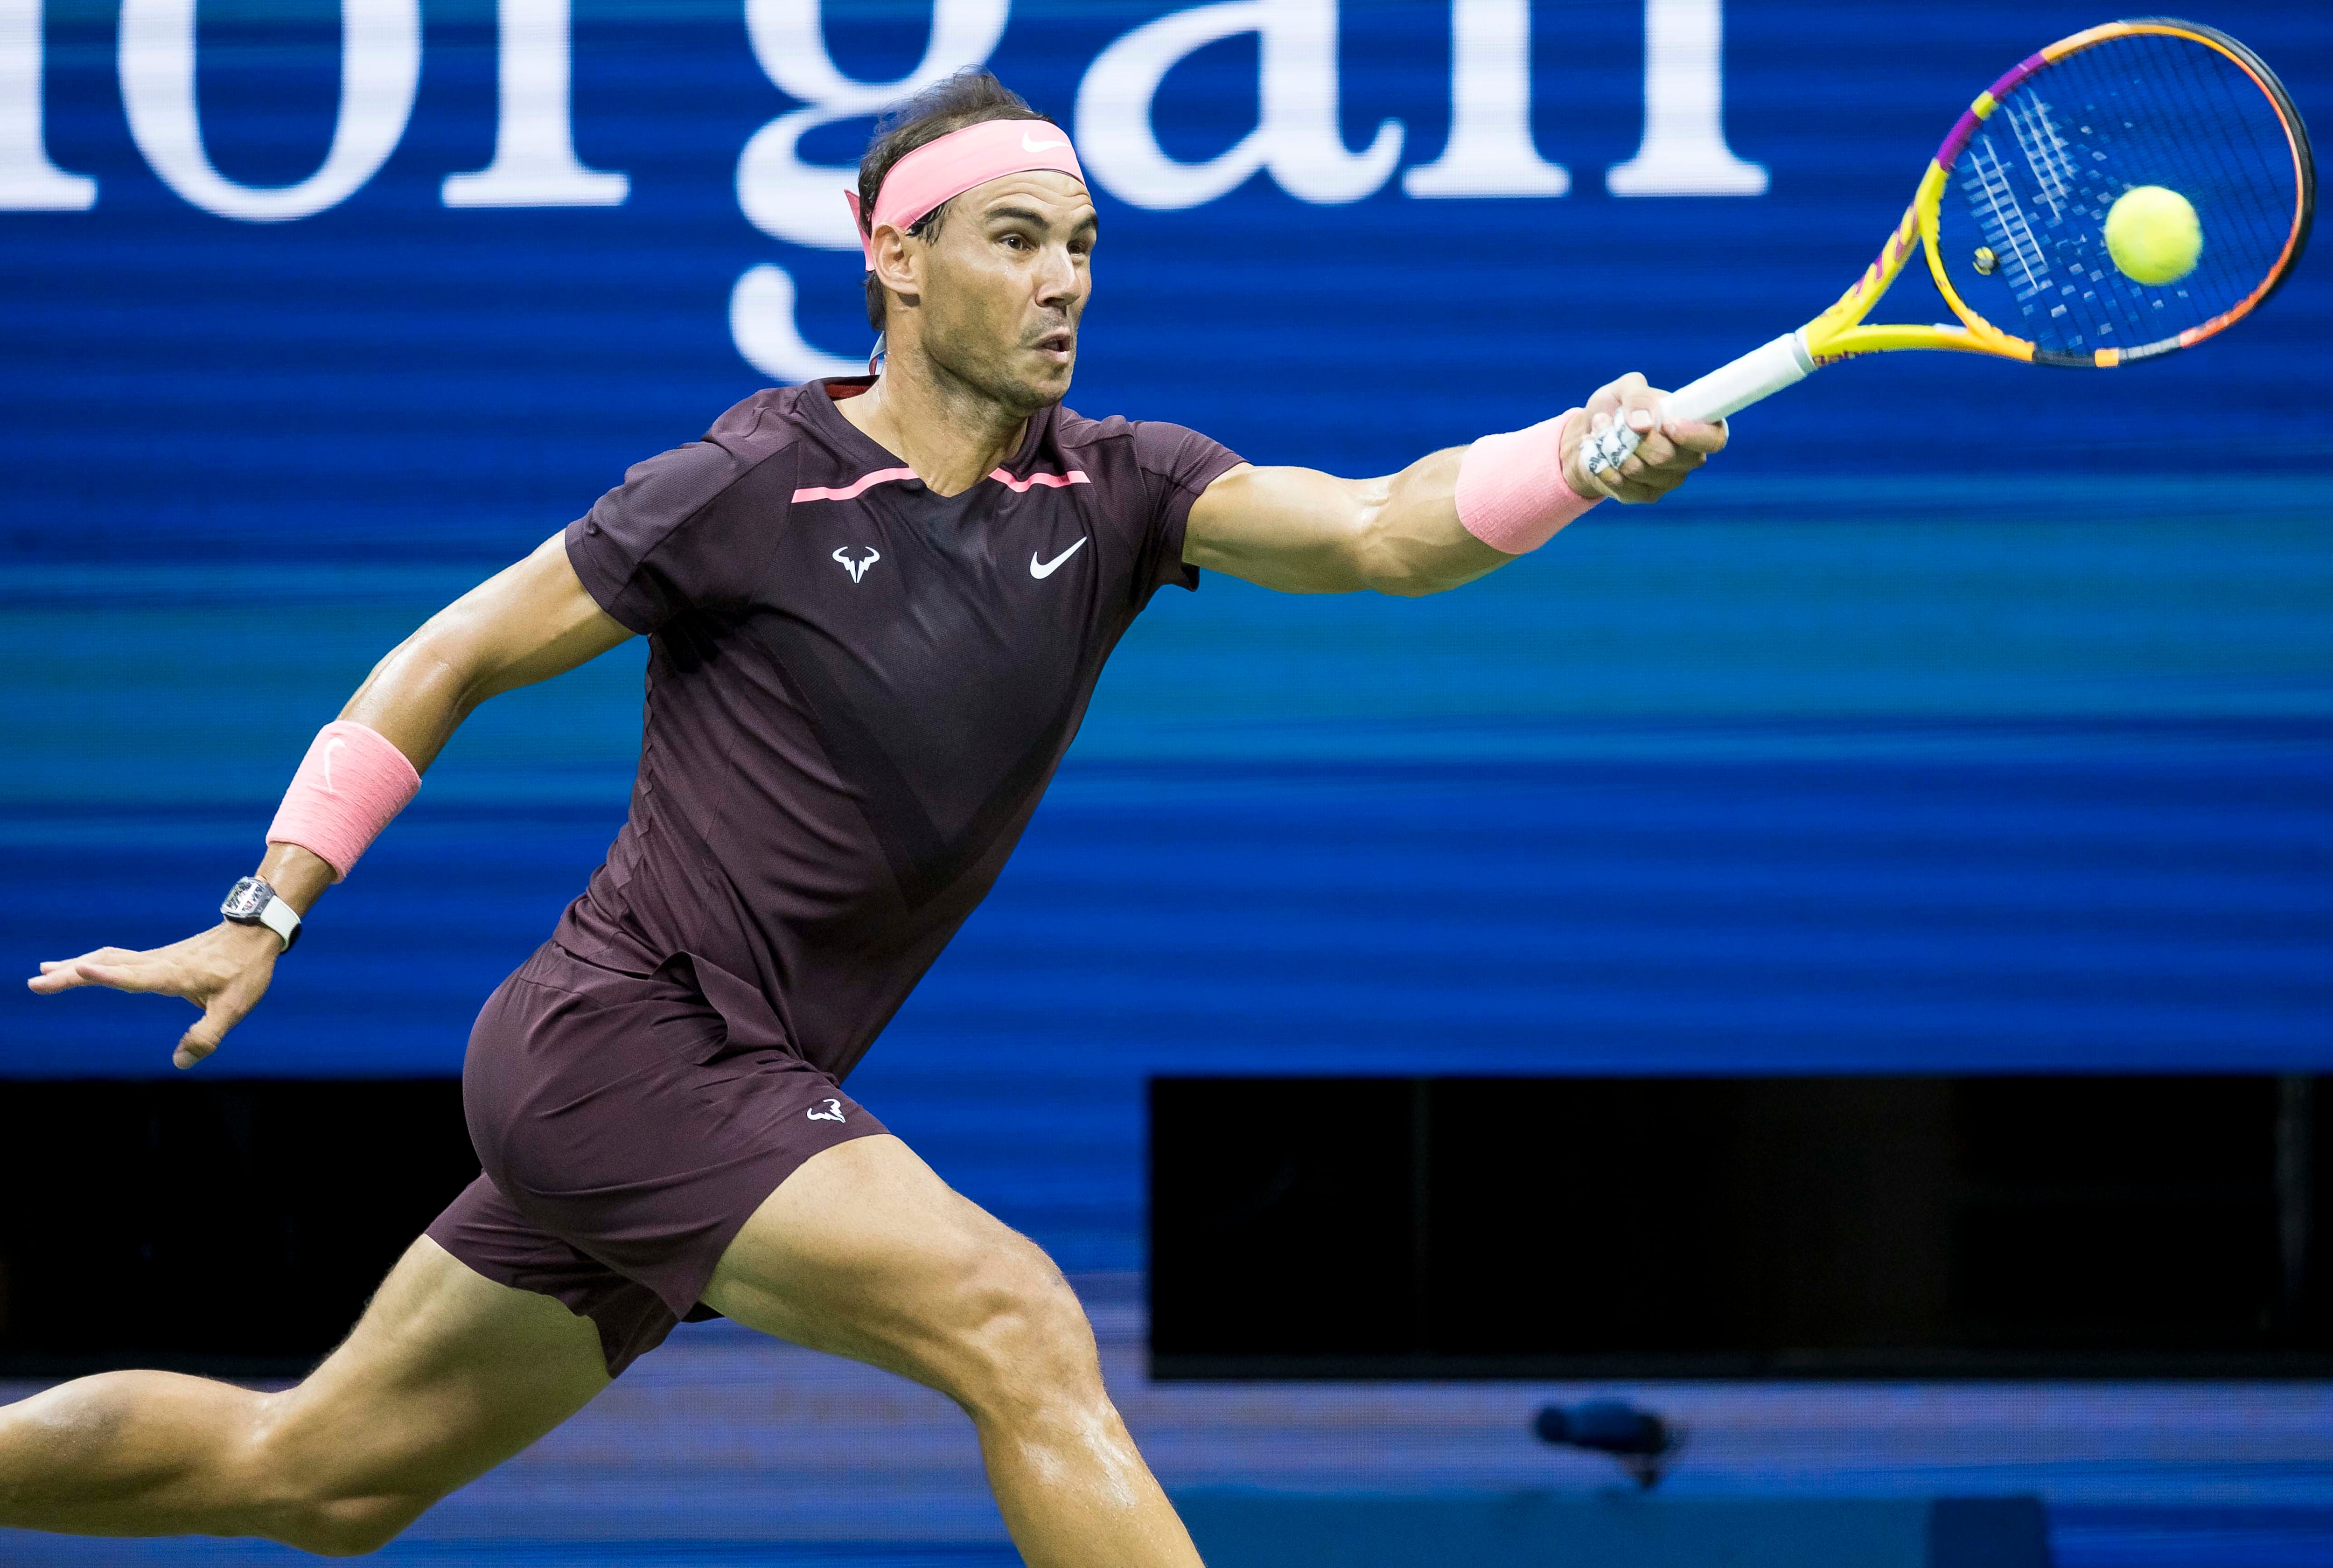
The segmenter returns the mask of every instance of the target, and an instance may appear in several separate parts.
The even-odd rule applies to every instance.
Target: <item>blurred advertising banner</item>
[[[19,487],[5,521],[15,550],[72,556],[126,534],[182,548],[499,556],[577,511],[637,457],[689,437],[753,386],[852,371],[869,348],[844,190],[877,111],[954,70],[986,63],[1075,135],[1105,220],[1074,406],[1192,423],[1259,458],[1363,471],[1545,415],[1627,368],[1675,385],[1808,316],[1860,271],[1961,106],[2010,62],[2097,16],[2069,5],[1976,4],[1944,14],[1810,0],[1655,0],[1605,7],[1515,0],[1222,0],[1196,5],[1022,0],[0,0],[0,444]],[[2076,380],[1936,360],[1849,368],[1757,413],[1730,464],[1740,470],[1954,473],[1997,463],[2186,470],[2261,418],[2302,417],[2261,461],[2322,464],[2324,393],[2306,368],[2327,336],[2328,292],[2305,272],[2259,323],[2184,362]],[[2218,5],[2211,14],[2283,67],[2308,113],[2333,22],[2297,8]]]

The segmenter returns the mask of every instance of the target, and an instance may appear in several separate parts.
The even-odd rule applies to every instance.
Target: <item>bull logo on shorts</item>
[[[846,1118],[838,1098],[830,1097],[825,1100],[822,1107],[814,1107],[805,1112],[808,1120],[844,1123]]]

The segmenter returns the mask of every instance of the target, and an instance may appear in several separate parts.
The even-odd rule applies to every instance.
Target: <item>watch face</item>
[[[221,913],[230,921],[254,921],[274,895],[267,884],[256,877],[246,876],[234,885],[221,907]]]

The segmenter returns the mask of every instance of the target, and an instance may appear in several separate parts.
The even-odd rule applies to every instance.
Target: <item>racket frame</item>
[[[2258,56],[2234,38],[2203,24],[2170,18],[2145,18],[2106,23],[2059,40],[2015,65],[1973,101],[1933,156],[1911,202],[1873,263],[1836,302],[1804,326],[1673,392],[1663,405],[1663,416],[1698,420],[1721,419],[1831,363],[1868,353],[1919,349],[1982,353],[2019,361],[2066,368],[2108,368],[2188,348],[2242,320],[2280,286],[2299,260],[2313,219],[2315,186],[2313,155],[2303,123],[2282,84]],[[2285,246],[2256,289],[2221,315],[2152,344],[2074,353],[2045,349],[1988,322],[1966,303],[1948,275],[1940,246],[1940,211],[1949,172],[1978,129],[2020,85],[2054,62],[2115,39],[2150,34],[2179,38],[2208,47],[2239,66],[2271,102],[2286,137],[2296,175],[2296,206]],[[1915,247],[1925,252],[1933,281],[1959,323],[1867,324],[1864,319],[1899,276]],[[1584,464],[1599,477],[1618,467],[1641,439],[1623,421],[1592,435]]]
[[[2062,367],[2107,368],[2186,348],[2237,322],[2267,298],[2290,274],[2303,247],[2313,215],[2314,158],[2301,121],[2282,85],[2259,57],[2237,40],[2205,25],[2175,19],[2149,18],[2104,24],[2060,40],[2018,63],[1974,100],[1939,147],[1899,225],[1871,267],[1836,303],[1800,330],[1807,350],[1817,367],[1864,353],[1915,349],[1981,352],[2026,362]],[[2047,349],[1992,325],[1966,304],[1947,273],[1941,250],[1938,216],[1950,170],[1976,132],[2013,91],[2050,64],[2115,39],[2150,34],[2178,38],[2211,48],[2242,69],[2276,109],[2295,167],[2296,204],[2292,225],[2277,262],[2252,292],[2218,316],[2170,338],[2131,349],[2107,348],[2079,354]],[[1927,259],[1933,282],[1962,325],[1863,325],[1863,320],[1907,263],[1915,236]]]

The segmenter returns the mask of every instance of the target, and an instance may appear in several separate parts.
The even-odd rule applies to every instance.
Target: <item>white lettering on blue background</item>
[[[1723,128],[1723,0],[1645,0],[1645,129],[1639,149],[1632,158],[1607,171],[1607,188],[1617,196],[1760,196],[1767,189],[1768,175],[1764,167],[1741,159],[1727,147]]]
[[[205,148],[197,101],[197,0],[124,0],[120,21],[119,66],[124,105],[132,139],[158,177],[187,202],[218,215],[252,222],[281,222],[312,216],[350,197],[377,172],[401,139],[413,106],[419,78],[421,45],[418,0],[341,0],[341,70],[339,102],[331,146],[316,173],[289,186],[263,187],[242,185],[220,174]]]
[[[760,263],[740,275],[730,295],[729,320],[732,339],[742,358],[765,376],[782,385],[827,377],[864,374],[867,363],[827,353],[809,343],[796,325],[797,288],[791,273],[774,263]]]
[[[98,186],[93,179],[60,169],[49,159],[44,133],[43,0],[0,0],[0,210],[85,210],[95,204]]]
[[[1382,189],[1401,160],[1406,127],[1385,118],[1361,150],[1347,147],[1340,125],[1339,0],[1215,0],[1159,15],[1109,43],[1083,72],[1072,121],[1083,160],[1097,186],[1132,206],[1167,212],[1205,206],[1262,173],[1298,200],[1320,206],[1360,202]],[[221,174],[206,152],[197,96],[197,0],[122,0],[118,53],[122,97],[133,141],[159,179],[195,207],[235,220],[278,223],[314,215],[355,195],[396,150],[413,110],[421,64],[419,0],[341,0],[341,82],[331,140],[316,172],[291,186],[248,186]],[[859,242],[840,197],[856,167],[805,161],[802,138],[821,127],[869,116],[964,66],[984,63],[1003,39],[1011,0],[932,0],[928,46],[914,69],[895,80],[864,81],[844,73],[826,46],[821,0],[743,0],[748,36],[763,73],[799,105],[763,125],[743,148],[734,179],[740,211],[770,238],[811,249],[850,252]],[[583,165],[573,144],[571,0],[497,0],[498,98],[494,155],[485,168],[445,176],[440,195],[447,207],[613,206],[627,201],[629,177]],[[1450,133],[1437,158],[1407,169],[1400,186],[1411,197],[1560,197],[1570,188],[1568,170],[1540,154],[1532,137],[1531,0],[1451,0]],[[1756,196],[1767,189],[1767,170],[1733,154],[1723,134],[1723,0],[1645,0],[1644,134],[1634,156],[1607,171],[1608,188],[1621,196]],[[98,183],[53,164],[44,139],[43,0],[0,0],[0,210],[83,210],[96,204]],[[1208,44],[1245,34],[1258,40],[1257,123],[1224,152],[1187,164],[1165,152],[1156,131],[1157,98],[1172,69]],[[785,381],[847,372],[858,364],[810,345],[796,324],[796,282],[780,264],[760,263],[740,275],[730,295],[730,329],[738,352],[764,374]]]
[[[1568,170],[1541,158],[1533,144],[1531,129],[1531,0],[1452,0],[1452,121],[1448,140],[1440,158],[1406,170],[1402,189],[1415,197],[1483,197],[1560,196],[1570,188]]]
[[[1338,7],[1335,0],[1224,0],[1168,14],[1132,31],[1108,46],[1089,69],[1078,94],[1075,122],[1080,162],[1113,195],[1132,206],[1156,210],[1189,208],[1217,199],[1261,171],[1268,171],[1285,191],[1310,204],[1334,205],[1361,200],[1383,186],[1399,158],[1405,132],[1397,120],[1382,121],[1368,148],[1356,154],[1346,148],[1339,124]],[[1171,158],[1159,147],[1151,123],[1154,100],[1164,77],[1177,63],[1206,44],[1249,32],[1260,36],[1259,124],[1234,146],[1205,163],[1185,164]]]
[[[868,116],[965,66],[984,63],[1003,36],[1010,0],[935,0],[928,45],[917,67],[893,81],[867,81],[848,76],[834,63],[823,36],[821,0],[745,0],[748,33],[757,60],[774,85],[803,104],[762,127],[747,143],[739,160],[735,183],[740,208],[750,222],[773,238],[811,248],[857,252],[861,245],[843,197],[856,185],[857,165],[816,165],[802,160],[799,143],[809,131],[838,120]],[[742,274],[732,292],[730,313],[733,338],[741,355],[765,375],[785,381],[854,373],[863,367],[811,348],[796,327],[794,280],[776,265],[762,264]]]
[[[1010,0],[935,0],[927,49],[915,68],[894,81],[864,81],[843,74],[828,52],[822,30],[821,0],[745,0],[748,32],[756,59],[774,85],[804,105],[763,126],[744,147],[737,169],[738,199],[746,219],[774,238],[813,248],[857,250],[860,244],[844,202],[844,191],[856,186],[857,165],[813,165],[802,160],[798,146],[806,133],[834,121],[871,115],[964,67],[985,62],[1003,34]]]
[[[443,203],[449,207],[511,207],[621,205],[629,192],[627,175],[587,168],[579,161],[572,141],[570,0],[498,0],[498,111],[494,152],[486,169],[447,176],[441,187]]]

